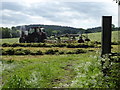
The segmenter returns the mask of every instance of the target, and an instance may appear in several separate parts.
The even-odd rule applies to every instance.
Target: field
[[[35,46],[29,47],[19,47],[21,46],[15,47],[2,47],[2,51],[3,49],[7,54],[2,56],[1,60],[0,61],[1,65],[0,68],[2,72],[0,72],[1,77],[0,80],[2,80],[1,87],[2,88],[112,88],[117,87],[119,83],[116,84],[114,80],[110,77],[110,80],[109,78],[104,76],[104,73],[100,70],[102,70],[101,62],[102,58],[100,56],[101,51],[100,44],[96,44],[98,45],[94,45],[94,47],[85,47],[79,48],[73,47],[71,48],[66,46],[64,47],[56,47],[58,46],[52,47],[33,47]],[[89,34],[89,38],[94,41],[97,40],[101,41],[99,37],[100,33],[97,33],[93,34]],[[5,39],[1,40],[4,41],[1,43],[16,43],[18,39],[19,38],[13,39]],[[112,52],[118,52],[118,45],[112,45]],[[119,37],[115,37],[117,34],[116,30],[113,34],[114,38],[111,40],[115,41]],[[117,70],[113,70],[115,74],[115,75],[119,75]],[[9,51],[11,54],[11,51],[15,51],[13,55],[9,55]],[[25,54],[24,51],[27,51],[30,50],[29,54]],[[17,55],[15,50],[21,50],[23,51],[18,51]],[[112,65],[118,66],[117,65],[113,63]],[[119,77],[117,77],[117,80],[119,80]],[[24,55],[19,55],[22,53]],[[97,38],[95,40],[94,36],[95,37]],[[42,54],[40,52],[41,50]],[[78,44],[73,44],[76,45]]]
[[[88,34],[88,36],[91,40],[96,41],[102,42],[101,41],[101,33],[100,32],[98,33],[92,33]],[[118,35],[120,32],[120,31],[113,31],[112,34],[112,42],[117,42],[118,40]]]
[[[1,43],[16,43],[17,42],[18,43],[19,38],[9,38],[7,39],[0,39]]]
[[[88,34],[88,37],[93,41],[97,41],[101,42],[101,32],[97,32],[99,33],[92,33]],[[0,43],[18,43],[19,38],[13,38],[11,39],[0,39],[0,41],[3,41]],[[113,31],[112,34],[112,42],[114,42],[118,41],[118,33],[120,33],[119,31]],[[78,39],[78,38],[77,37],[77,39]]]

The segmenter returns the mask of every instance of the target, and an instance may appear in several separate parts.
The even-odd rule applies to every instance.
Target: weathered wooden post
[[[102,16],[102,49],[101,56],[105,54],[111,53],[111,38],[112,24],[112,16]]]

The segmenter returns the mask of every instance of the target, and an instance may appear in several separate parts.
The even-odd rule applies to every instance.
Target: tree
[[[18,30],[16,29],[18,28],[12,27],[11,30],[12,38],[15,38],[20,36],[20,31]]]
[[[2,33],[2,38],[11,38],[11,30],[8,28],[2,28],[4,27],[0,28],[0,30]]]
[[[115,27],[115,25],[113,23],[112,26],[113,30]]]
[[[20,36],[20,31],[14,28],[11,29],[6,27],[7,28],[1,27],[0,29],[1,37],[0,38],[15,38]]]

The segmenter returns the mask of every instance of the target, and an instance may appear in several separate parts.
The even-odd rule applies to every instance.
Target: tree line
[[[101,27],[97,27],[85,29],[81,28],[77,28],[65,26],[51,25],[45,25],[39,24],[36,24],[32,25],[24,25],[24,29],[28,30],[29,29],[31,28],[29,27],[43,27],[45,32],[47,33],[47,36],[57,35],[58,37],[58,35],[69,34],[79,34],[88,33],[92,33],[101,32],[102,27],[101,29]],[[0,38],[15,38],[20,37],[20,33],[21,29],[23,26],[17,26],[15,27],[11,27],[13,28],[4,27],[6,28],[2,27],[0,29],[0,33],[2,34]],[[112,23],[112,29],[113,31],[120,30],[120,28],[119,27],[115,27],[114,23],[113,25]]]
[[[16,38],[20,36],[20,31],[18,30],[14,27],[10,28],[6,27],[0,27],[0,31],[1,35],[0,34],[1,37],[0,38]]]

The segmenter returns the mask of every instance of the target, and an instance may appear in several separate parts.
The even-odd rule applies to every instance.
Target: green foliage
[[[2,38],[11,38],[12,37],[11,30],[8,28],[2,28],[4,27],[0,28],[0,32],[2,32]]]
[[[1,27],[0,30],[1,33],[2,31],[2,37],[0,38],[15,38],[20,36],[20,34],[19,29],[18,31],[15,27],[11,29],[6,27],[7,28]]]
[[[101,61],[102,71],[104,77],[103,78],[103,87],[112,88],[120,88],[120,81],[119,83],[120,79],[120,72],[119,74],[120,70],[119,67],[120,69],[120,57],[112,56],[108,54],[105,54],[102,59]]]

